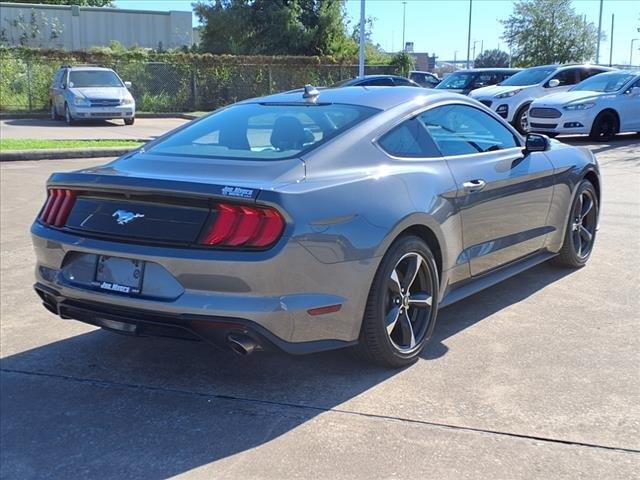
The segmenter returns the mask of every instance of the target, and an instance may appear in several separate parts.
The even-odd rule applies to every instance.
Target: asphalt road
[[[139,139],[150,140],[189,121],[184,119],[176,118],[137,118],[133,126],[125,126],[122,120],[111,120],[83,122],[69,126],[63,121],[56,121],[48,119],[26,119],[0,119],[0,130],[2,137],[16,139],[70,139],[74,140],[85,139]]]
[[[542,265],[441,311],[433,340],[418,363],[401,371],[383,370],[356,362],[342,351],[295,358],[276,353],[262,353],[243,358],[210,350],[204,345],[165,340],[122,337],[71,321],[63,321],[44,311],[31,289],[33,256],[27,229],[44,199],[43,181],[53,171],[95,165],[99,160],[20,162],[1,164],[1,410],[1,477],[12,478],[278,478],[591,479],[628,479],[640,477],[640,203],[640,137],[627,137],[612,143],[592,146],[602,162],[605,194],[601,227],[593,255],[587,267],[576,271]]]

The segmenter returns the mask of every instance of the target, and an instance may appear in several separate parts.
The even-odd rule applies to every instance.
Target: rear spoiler
[[[99,191],[147,193],[184,196],[242,200],[255,202],[261,190],[231,185],[219,185],[203,183],[151,178],[108,175],[76,172],[70,173],[53,173],[47,181],[47,187],[52,187],[74,189],[83,189]]]

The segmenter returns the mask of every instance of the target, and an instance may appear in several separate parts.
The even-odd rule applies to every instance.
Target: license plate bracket
[[[94,285],[101,289],[116,293],[129,294],[137,294],[141,293],[142,282],[144,274],[145,262],[140,260],[100,255],[97,261]]]

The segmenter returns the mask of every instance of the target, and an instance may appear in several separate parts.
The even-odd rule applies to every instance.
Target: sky
[[[405,41],[414,41],[414,51],[434,53],[442,60],[466,59],[469,0],[406,0]],[[611,15],[615,14],[612,63],[628,65],[632,38],[640,38],[640,0],[603,0],[602,29],[606,36],[600,47],[600,63],[608,63],[610,49]],[[498,20],[507,18],[511,12],[514,0],[473,0],[471,42],[476,42],[476,55],[480,53],[481,45],[485,49],[500,48],[506,51],[507,47],[501,38],[502,26]],[[374,42],[379,43],[386,51],[399,51],[402,47],[403,13],[403,0],[366,0],[365,13],[375,19],[372,37]],[[148,10],[191,10],[192,0],[116,0],[117,7]],[[573,0],[575,11],[597,26],[599,13],[599,0]],[[358,23],[360,14],[360,0],[347,0],[347,13],[352,24]],[[640,65],[640,51],[634,50],[633,65]],[[634,46],[640,48],[640,40]],[[198,24],[194,15],[194,26]]]

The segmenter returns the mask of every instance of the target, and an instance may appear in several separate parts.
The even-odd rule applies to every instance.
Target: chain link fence
[[[255,63],[202,65],[182,62],[149,62],[116,60],[109,62],[101,62],[102,66],[113,68],[123,80],[132,82],[132,91],[138,111],[166,113],[170,112],[207,111],[244,99],[297,88],[309,83],[318,86],[330,85],[338,81],[357,76],[358,65],[279,63],[267,64]],[[0,112],[36,112],[49,110],[48,90],[55,72],[64,63],[57,59],[23,57],[7,54],[0,56]],[[393,67],[386,65],[365,67],[365,74],[393,74]]]

